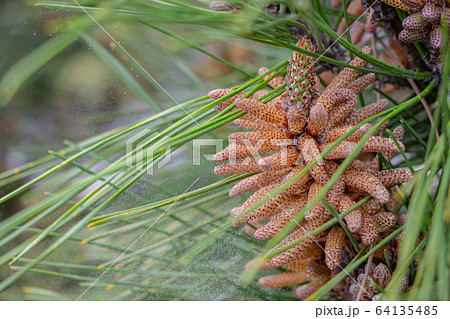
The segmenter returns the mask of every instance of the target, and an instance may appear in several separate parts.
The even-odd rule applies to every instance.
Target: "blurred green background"
[[[102,24],[110,35],[128,51],[158,84],[146,80],[144,75],[136,70],[126,56],[103,30],[94,25],[87,32],[114,56],[147,92],[150,97],[146,102],[124,83],[122,78],[80,37],[38,70],[0,110],[0,172],[12,169],[47,155],[49,150],[55,151],[98,134],[145,118],[155,113],[155,108],[164,110],[177,104],[206,94],[209,90],[220,87],[230,87],[248,79],[245,75],[189,47],[184,43],[140,24],[115,18]],[[100,283],[100,293],[93,289],[87,299],[215,299],[232,299],[235,293],[245,299],[245,294],[235,283],[250,255],[257,253],[259,243],[247,238],[241,228],[233,231],[220,240],[225,245],[215,245],[201,263],[191,267],[173,266],[175,270],[201,272],[200,277],[196,276],[184,285],[191,288],[184,291],[179,286],[179,277],[156,280],[179,289],[172,296],[169,288],[161,292],[151,289],[143,294],[129,291],[110,292],[112,285]],[[90,21],[84,13],[36,6],[34,1],[3,0],[0,4],[0,79],[17,63],[48,41],[58,33],[59,37],[66,35],[62,29],[71,18]],[[278,64],[280,56],[287,57],[289,50],[274,48],[193,25],[183,26],[170,24],[171,31],[186,40],[252,74],[256,74],[260,66]],[[129,190],[150,202],[182,193],[199,175],[202,179],[195,185],[194,189],[219,180],[213,173],[213,163],[203,161],[200,167],[191,166],[191,146],[187,145],[174,154],[172,162],[154,177],[146,176]],[[66,277],[27,274],[16,284],[0,295],[2,300],[76,298],[86,287]],[[106,260],[117,257],[118,252],[80,244],[78,240],[65,244],[50,260],[95,266]],[[27,196],[16,197],[0,205],[0,222],[45,197],[38,191]],[[227,215],[236,202],[227,200],[226,191],[210,198],[202,208],[214,218]],[[188,223],[198,222],[207,228],[192,231],[196,236],[208,233],[224,220],[220,217],[216,223],[208,223],[198,216],[198,210],[190,208],[183,212]],[[157,256],[181,256],[195,241],[188,243],[184,237],[180,237],[180,242],[172,243],[169,250],[165,245]],[[140,233],[131,231],[116,237],[107,237],[104,243],[116,242],[126,248]],[[163,235],[180,233],[180,222],[170,219],[157,227]],[[140,205],[126,196],[109,208],[114,211]],[[34,233],[24,233],[9,244],[0,248],[1,254],[30,238]],[[157,267],[148,259],[146,267],[168,270],[173,260],[160,259]],[[0,187],[0,195],[5,195],[29,179]],[[144,247],[150,242],[157,242],[161,238],[149,233],[137,246]],[[219,129],[209,137],[225,138],[234,126]],[[11,272],[5,264],[0,269],[0,279],[5,279]],[[226,274],[215,275],[218,269],[226,269],[235,276],[225,281]],[[88,269],[68,271],[73,275],[85,270],[95,278],[99,273]],[[86,229],[76,235],[80,238],[89,237],[93,232]],[[26,257],[38,256],[47,241]],[[248,298],[254,299],[261,289],[255,287]],[[145,280],[156,281],[136,273],[139,282]],[[199,1],[195,4],[208,8],[209,1]],[[241,245],[247,240],[251,241],[248,248]],[[198,267],[202,262],[214,268]],[[267,292],[257,298],[271,298]],[[215,152],[212,148],[204,148],[206,153]],[[182,220],[181,226],[193,226]],[[131,265],[132,272],[141,266]],[[281,298],[291,295],[287,290]],[[70,182],[61,180],[61,184]]]

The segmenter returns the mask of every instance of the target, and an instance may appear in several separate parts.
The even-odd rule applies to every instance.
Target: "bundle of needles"
[[[354,252],[355,240],[358,246],[375,244],[388,235],[397,222],[395,185],[408,181],[413,175],[407,168],[380,169],[382,155],[388,162],[405,147],[401,142],[404,132],[401,126],[394,129],[393,139],[373,134],[366,140],[357,156],[338,178],[324,198],[302,216],[298,216],[303,207],[314,200],[325,184],[355,148],[358,142],[372,125],[368,123],[362,125],[323,157],[321,153],[356,125],[383,110],[388,102],[382,99],[372,104],[356,109],[357,95],[375,80],[375,74],[368,74],[358,78],[360,70],[345,68],[335,77],[322,93],[318,92],[317,80],[312,58],[294,51],[287,70],[286,78],[270,73],[265,78],[273,89],[285,86],[285,93],[264,104],[258,100],[270,94],[271,90],[260,90],[248,98],[243,98],[244,92],[238,93],[214,107],[219,112],[233,107],[248,112],[234,121],[235,125],[254,130],[229,134],[230,145],[213,157],[216,162],[226,162],[214,168],[215,174],[222,175],[256,173],[235,185],[228,194],[232,197],[255,191],[241,206],[232,210],[234,227],[246,224],[247,232],[262,241],[277,235],[293,218],[297,226],[272,250],[279,253],[261,266],[260,270],[280,268],[285,272],[260,278],[259,285],[273,288],[294,287],[294,295],[300,299],[305,299],[341,270],[349,256]],[[313,235],[308,235],[338,214],[347,213],[341,224],[335,224],[332,228]],[[209,92],[209,96],[216,100],[232,93],[232,89],[218,89]],[[311,41],[305,37],[301,37],[296,46],[305,50],[315,51]],[[274,196],[270,196],[271,192],[289,181],[291,185]],[[394,264],[396,256],[394,246],[389,246],[389,263]],[[365,61],[357,56],[350,64],[357,67],[364,67]],[[371,200],[356,209],[350,209],[360,200],[367,197]],[[267,196],[271,198],[255,209],[255,204]],[[339,285],[334,288],[349,291],[350,285]],[[260,75],[268,73],[268,68],[260,68]],[[380,251],[379,258],[381,263],[386,255]],[[369,55],[371,49],[364,47],[363,51]]]

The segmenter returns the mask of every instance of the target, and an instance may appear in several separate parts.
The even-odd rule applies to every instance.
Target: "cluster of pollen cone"
[[[246,115],[233,121],[236,125],[253,130],[229,134],[229,145],[214,156],[215,162],[224,162],[214,168],[217,175],[256,173],[234,185],[229,194],[234,197],[249,192],[253,192],[241,207],[234,208],[231,212],[236,227],[246,223],[246,231],[259,240],[265,240],[274,236],[295,217],[302,208],[314,199],[341,164],[355,148],[358,142],[372,125],[368,123],[363,125],[322,158],[321,153],[340,137],[362,121],[382,111],[387,105],[387,101],[383,99],[369,105],[356,109],[357,95],[375,80],[374,73],[358,77],[360,71],[349,68],[342,70],[320,94],[311,57],[294,52],[287,69],[286,78],[269,74],[266,78],[273,89],[285,86],[285,93],[266,103],[260,102],[261,98],[270,95],[270,90],[257,91],[250,98],[243,98],[244,93],[238,93],[215,107],[219,112],[235,104],[235,109],[246,111]],[[412,176],[408,169],[380,170],[380,153],[388,160],[405,148],[402,143],[403,129],[398,127],[392,132],[396,140],[376,135],[370,136],[351,165],[340,176],[324,198],[334,210],[340,213],[347,211],[358,201],[368,196],[372,199],[343,218],[346,226],[361,246],[378,243],[392,231],[391,227],[397,223],[398,216],[393,213],[398,205],[395,194],[396,185],[408,181]],[[302,237],[306,239],[280,253],[261,266],[260,271],[281,267],[284,272],[260,278],[259,285],[272,288],[293,287],[295,297],[305,299],[342,269],[353,251],[346,231],[338,224],[320,233],[311,236],[307,235],[334,217],[320,200],[297,225],[274,249],[278,251]],[[249,208],[272,191],[301,173],[305,167],[316,160],[316,164],[305,174],[283,191],[249,213]],[[387,250],[389,258],[395,259],[397,244],[391,243],[376,254],[377,261],[383,265]],[[334,287],[335,293],[351,299],[350,287],[358,282],[355,278]],[[210,91],[209,96],[216,100],[234,91],[227,88]],[[309,51],[315,51],[309,39],[301,37],[296,46]],[[365,61],[357,57],[350,64],[361,68],[365,65]],[[260,74],[268,73],[268,69],[261,68]],[[369,55],[371,49],[364,47],[363,51]]]
[[[403,30],[399,33],[399,40],[402,42],[425,42],[429,44],[430,49],[439,51],[443,41],[443,33],[440,25],[445,23],[448,27],[450,24],[450,0],[381,0],[385,3],[407,12],[411,14],[402,21]]]

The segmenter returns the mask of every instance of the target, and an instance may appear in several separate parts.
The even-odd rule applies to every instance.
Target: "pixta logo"
[[[290,139],[273,139],[269,141],[262,139],[256,141],[249,139],[229,140],[229,144],[224,150],[223,139],[204,139],[192,139],[192,165],[197,166],[201,165],[201,161],[202,157],[209,161],[214,160],[222,163],[227,162],[231,163],[239,161],[239,166],[254,165],[255,160],[262,170],[264,170],[271,165],[271,161],[276,161],[280,164],[284,164],[288,163],[292,156],[290,149],[297,141]],[[146,171],[146,173],[153,176],[156,169],[160,169],[171,161],[172,150],[170,146],[165,146],[165,141],[171,138],[170,136],[161,137],[159,132],[153,132],[148,127],[126,141],[126,164],[130,167],[134,167],[140,171]],[[202,146],[214,146],[216,154],[204,154],[201,150]],[[276,157],[272,156],[261,157],[261,155],[275,150],[278,150]]]
[[[159,149],[155,147],[156,143],[161,144],[170,137],[166,136],[161,138],[158,137],[160,133],[158,132],[152,132],[152,130],[146,128],[126,141],[126,165],[130,167],[136,167],[137,170],[141,171],[146,171],[146,173],[153,176],[156,169],[160,169],[170,162],[172,152],[170,147],[165,148],[164,154],[161,154]],[[155,157],[155,150],[157,155]]]

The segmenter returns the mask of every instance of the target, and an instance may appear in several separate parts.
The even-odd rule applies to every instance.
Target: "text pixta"
[[[336,316],[353,317],[357,316],[359,313],[359,309],[357,308],[351,307],[351,306],[347,308],[335,307],[329,307],[323,306],[325,307],[316,308],[316,319],[317,317],[328,316]]]

